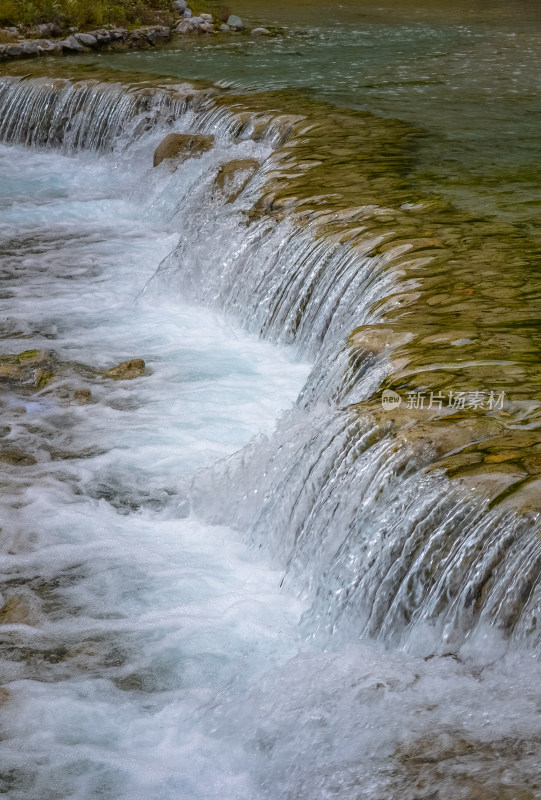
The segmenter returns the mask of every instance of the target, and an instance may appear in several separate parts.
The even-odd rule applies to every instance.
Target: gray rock
[[[47,24],[40,24],[36,26],[35,30],[37,34],[40,38],[47,38],[54,35],[56,26],[52,22]]]
[[[177,34],[182,35],[189,35],[194,34],[196,35],[201,33],[200,24],[198,23],[194,23],[192,19],[186,19],[175,29]]]
[[[186,0],[175,0],[172,5],[174,10],[175,10],[179,13],[181,13],[185,11],[187,7],[187,3]]]
[[[227,24],[231,29],[239,30],[243,28],[243,23],[240,17],[231,14],[227,20]]]
[[[36,40],[36,44],[38,49],[38,53],[58,53],[62,52],[62,48],[60,44],[56,42],[49,40]]]
[[[192,16],[191,18],[191,22],[193,23],[202,24],[204,21],[202,17],[200,16]]]
[[[191,18],[193,15],[193,13],[191,9],[190,8],[186,8],[183,12],[183,17],[186,19]]]
[[[88,32],[92,35],[96,37],[98,44],[103,45],[107,44],[111,42],[111,33],[104,29],[99,29],[94,31]]]
[[[220,31],[225,32],[229,31],[231,30],[228,24],[221,24],[220,27]]]
[[[111,40],[116,41],[122,41],[127,38],[128,32],[126,29],[118,28],[114,28],[110,30]]]
[[[33,56],[38,55],[38,46],[35,40],[29,40],[25,41],[21,41],[20,46],[22,51],[22,55],[27,56]]]
[[[78,33],[73,37],[79,42],[83,45],[89,47],[97,47],[98,42],[96,37],[88,33]]]
[[[84,47],[74,36],[70,36],[61,41],[60,44],[63,50],[70,52],[84,52]]]
[[[209,22],[211,23],[213,22],[213,18],[212,14],[208,13],[201,13],[200,16],[205,22]]]
[[[7,45],[4,52],[6,56],[13,58],[21,56],[23,52],[21,46],[17,45]]]
[[[263,27],[257,27],[259,28],[254,28],[251,32],[252,37],[253,36],[266,36],[270,35],[270,31],[267,29]]]

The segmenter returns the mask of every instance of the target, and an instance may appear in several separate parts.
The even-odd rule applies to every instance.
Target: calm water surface
[[[348,1],[340,4],[268,2],[241,0],[233,5],[246,20],[283,26],[284,35],[268,39],[247,40],[244,36],[211,37],[175,42],[166,49],[101,55],[99,63],[121,70],[136,70],[232,83],[250,89],[298,89],[331,103],[370,111],[381,116],[402,118],[427,133],[419,147],[412,177],[421,189],[439,194],[477,213],[496,215],[535,227],[541,196],[541,104],[538,97],[541,78],[540,9],[536,2],[452,4],[417,2],[375,4]]]

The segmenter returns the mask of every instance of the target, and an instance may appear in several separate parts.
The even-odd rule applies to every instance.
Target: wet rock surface
[[[232,202],[239,196],[258,170],[260,166],[259,162],[255,159],[248,158],[246,159],[237,159],[226,163],[221,166],[215,180],[215,184],[226,198],[228,202]]]
[[[111,368],[104,373],[104,377],[113,380],[132,380],[141,376],[145,370],[145,363],[143,359],[139,358],[135,358],[122,362],[114,367]]]
[[[164,161],[170,161],[173,165],[177,165],[188,158],[201,155],[212,147],[214,140],[213,135],[193,134],[183,134],[171,133],[165,137],[155,150],[153,160],[153,166],[156,167]]]

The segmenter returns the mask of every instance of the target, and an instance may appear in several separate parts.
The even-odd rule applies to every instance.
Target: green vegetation
[[[10,26],[23,25],[30,28],[41,23],[55,23],[60,28],[75,26],[81,29],[109,25],[117,25],[129,27],[157,24],[171,24],[178,16],[172,9],[171,0],[95,0],[91,3],[86,0],[0,0],[0,26]],[[194,0],[190,6],[196,14],[207,10],[221,20],[229,11],[221,1],[211,0]]]

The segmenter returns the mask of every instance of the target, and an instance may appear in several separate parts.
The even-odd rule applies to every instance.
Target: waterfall
[[[452,486],[443,475],[426,471],[435,454],[429,450],[417,451],[409,443],[399,447],[387,427],[360,413],[317,409],[308,416],[299,412],[284,418],[273,439],[254,442],[249,448],[199,477],[194,488],[197,509],[215,522],[222,517],[248,531],[252,545],[267,550],[285,569],[285,580],[288,586],[300,586],[312,603],[303,620],[306,632],[327,635],[346,630],[349,638],[363,636],[405,644],[428,626],[436,630],[442,649],[456,646],[477,627],[494,626],[518,642],[539,645],[537,621],[541,600],[541,543],[537,537],[535,521],[501,509],[488,510],[486,502],[463,486]],[[243,487],[235,495],[234,486]]]
[[[310,607],[302,623],[307,634],[329,636],[339,631],[399,643],[413,640],[424,624],[436,631],[443,649],[461,642],[475,630],[491,625],[524,646],[539,646],[541,602],[541,548],[535,515],[519,515],[502,505],[490,509],[488,498],[431,466],[443,454],[397,435],[381,415],[373,414],[382,380],[392,371],[390,347],[378,353],[350,346],[349,337],[356,327],[384,322],[384,298],[391,298],[400,282],[403,260],[401,250],[380,252],[381,235],[377,231],[360,246],[325,235],[321,220],[260,209],[258,201],[275,168],[278,148],[292,132],[291,124],[265,118],[260,170],[233,203],[225,202],[213,182],[221,163],[231,157],[230,144],[252,138],[254,123],[212,103],[212,93],[174,90],[139,88],[128,91],[120,84],[5,78],[0,81],[0,140],[36,146],[61,146],[65,150],[126,148],[133,139],[182,123],[191,130],[216,134],[215,151],[201,160],[203,170],[189,192],[171,203],[171,221],[182,229],[179,243],[159,268],[145,291],[177,292],[190,301],[226,311],[259,336],[290,346],[313,362],[313,370],[293,412],[282,419],[275,433],[197,477],[192,500],[199,514],[214,522],[226,521],[244,530],[254,547],[264,547],[285,570],[286,584],[309,597]]]

